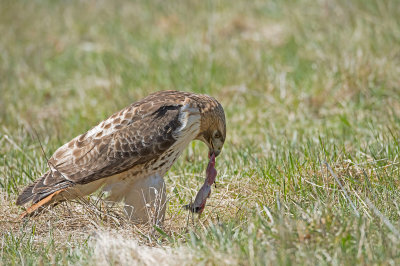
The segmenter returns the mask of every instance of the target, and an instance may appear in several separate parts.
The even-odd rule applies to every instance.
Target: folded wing
[[[82,135],[75,138],[58,149],[48,161],[50,170],[32,184],[23,190],[17,200],[17,204],[21,205],[31,201],[37,203],[56,192],[78,184],[85,184],[126,171],[137,165],[144,164],[156,159],[176,142],[176,132],[181,125],[180,119],[181,105],[176,103],[166,102],[145,101],[146,97],[143,101],[134,104],[117,113]]]

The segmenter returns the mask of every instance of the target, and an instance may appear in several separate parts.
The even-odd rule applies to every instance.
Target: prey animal
[[[113,202],[123,201],[125,205],[125,211],[130,220],[141,223],[145,223],[154,218],[149,216],[148,206],[154,206],[157,201],[159,207],[156,214],[157,221],[163,221],[165,214],[166,198],[164,176],[192,140],[200,140],[208,146],[209,152],[209,158],[219,155],[225,141],[226,133],[226,126],[224,110],[220,103],[215,99],[207,95],[176,91],[161,91],[152,94],[141,100],[134,103],[111,116],[83,134],[76,137],[59,148],[55,152],[48,161],[48,170],[32,184],[25,188],[17,199],[17,205],[32,203],[20,217],[26,217],[40,213],[45,207],[56,205],[62,201],[75,199],[92,193],[100,189],[108,193],[107,200]]]
[[[204,183],[197,194],[193,203],[183,206],[187,209],[193,212],[194,213],[198,213],[200,216],[203,211],[205,207],[206,202],[209,197],[211,193],[211,188],[212,184],[214,184],[217,173],[216,169],[215,168],[215,154],[211,154],[209,162],[207,167],[206,174],[206,178]]]

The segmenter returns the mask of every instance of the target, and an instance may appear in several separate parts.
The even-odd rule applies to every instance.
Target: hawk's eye
[[[221,133],[218,131],[214,133],[214,138],[218,139],[222,137]]]

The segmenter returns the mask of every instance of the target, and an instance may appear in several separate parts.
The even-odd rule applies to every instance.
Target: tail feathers
[[[71,186],[73,184],[61,176],[60,176],[55,173],[48,171],[40,178],[35,181],[35,182],[24,189],[17,199],[16,204],[19,205],[23,205],[31,201],[35,204],[49,195],[57,191]]]
[[[34,187],[36,186],[37,182],[35,182],[24,189],[22,193],[18,196],[16,203],[18,205],[23,205],[28,202],[32,200],[33,199],[35,195],[33,192]]]
[[[66,190],[66,188],[59,190],[54,192],[47,196],[43,198],[39,201],[28,208],[19,218],[22,219],[26,217],[28,217],[40,212],[42,210],[47,206],[53,203],[53,198],[57,195]]]
[[[49,175],[51,175],[51,171],[48,171],[41,177],[35,181],[35,182],[24,189],[17,199],[16,203],[17,205],[21,205],[25,204],[30,201],[34,201],[32,202],[35,203],[39,201],[41,197],[38,195],[42,195],[44,197],[50,194],[56,190],[52,189],[53,191],[47,186],[44,185],[44,182]]]
[[[50,171],[48,171],[40,178],[35,181],[35,182],[24,189],[17,199],[16,204],[21,205],[25,204],[31,201],[33,205],[28,208],[20,217],[21,218],[35,214],[42,210],[45,206],[52,205],[56,204],[60,199],[55,200],[54,197],[65,190],[73,185],[71,182],[62,177],[62,175],[58,175]]]

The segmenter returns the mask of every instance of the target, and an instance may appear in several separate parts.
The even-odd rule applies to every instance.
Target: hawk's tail
[[[19,218],[22,219],[22,218],[32,216],[32,215],[40,213],[45,207],[53,203],[53,198],[60,193],[66,190],[67,189],[62,189],[53,193],[42,199],[38,202],[32,205],[22,214],[21,214]]]
[[[25,213],[22,214],[20,218],[21,218],[37,213],[45,207],[53,203],[55,199],[54,197],[71,186],[70,182],[64,179],[58,179],[57,176],[54,176],[54,172],[48,171],[40,178],[32,184],[25,188],[22,192],[17,199],[16,204],[18,205],[22,205],[32,201],[33,205],[28,208]]]

